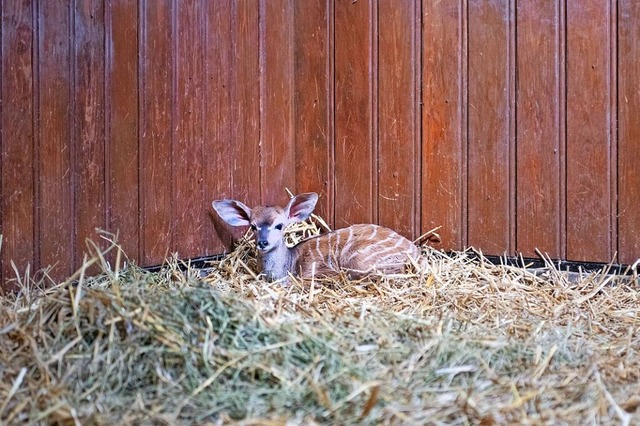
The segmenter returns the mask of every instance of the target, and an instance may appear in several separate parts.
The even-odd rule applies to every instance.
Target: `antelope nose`
[[[257,242],[257,245],[259,249],[263,249],[267,247],[268,243],[266,240],[261,240]]]

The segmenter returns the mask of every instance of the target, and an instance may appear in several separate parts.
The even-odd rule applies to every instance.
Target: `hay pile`
[[[101,265],[103,273],[90,278],[81,271],[74,277],[47,290],[26,282],[21,293],[0,299],[0,419],[1,423],[130,424],[317,424],[530,423],[639,423],[640,414],[640,308],[638,276],[618,277],[601,274],[583,274],[575,279],[550,267],[535,274],[524,269],[495,265],[470,253],[445,254],[425,247],[426,268],[405,276],[378,277],[356,283],[343,278],[327,282],[292,282],[286,287],[256,279],[250,240],[244,239],[234,253],[213,264],[204,279],[202,271],[186,268],[174,258],[155,274],[133,266],[109,265],[97,251],[88,263]],[[304,228],[292,236],[319,230]]]

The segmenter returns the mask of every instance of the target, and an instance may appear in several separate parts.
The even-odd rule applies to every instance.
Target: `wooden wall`
[[[530,1],[500,0],[60,0],[8,0],[1,3],[0,217],[3,279],[13,277],[12,259],[20,272],[56,264],[53,275],[61,278],[80,264],[87,237],[96,238],[95,228],[117,232],[128,255],[142,265],[156,264],[175,251],[184,259],[222,252],[212,224],[210,200],[231,196],[250,204],[286,202],[285,187],[295,192],[316,191],[322,195],[317,211],[337,228],[359,222],[379,222],[413,238],[438,225],[445,249],[475,246],[490,254],[547,252],[554,258],[632,263],[640,256],[640,122],[640,3],[634,0],[552,0]]]

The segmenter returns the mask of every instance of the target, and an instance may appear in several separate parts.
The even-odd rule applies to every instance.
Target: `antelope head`
[[[214,209],[224,221],[233,226],[250,226],[254,234],[257,248],[259,252],[266,253],[284,244],[284,230],[289,224],[306,220],[312,212],[318,200],[318,195],[314,193],[305,193],[292,198],[284,208],[276,206],[258,206],[252,209],[239,201],[233,200],[219,200],[212,203]]]

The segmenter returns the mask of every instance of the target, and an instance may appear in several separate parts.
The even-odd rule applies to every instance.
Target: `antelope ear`
[[[212,206],[219,216],[222,219],[230,225],[235,226],[246,226],[250,225],[251,209],[239,201],[231,200],[217,200],[212,202]]]
[[[318,195],[315,193],[307,193],[298,195],[291,199],[285,208],[285,213],[289,219],[290,222],[298,222],[306,220],[311,214],[318,200]]]

